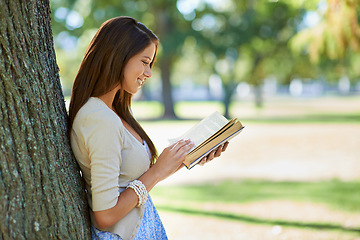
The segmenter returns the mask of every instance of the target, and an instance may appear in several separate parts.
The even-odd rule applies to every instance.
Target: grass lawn
[[[248,100],[234,102],[230,108],[231,117],[238,117],[246,127],[246,131],[232,144],[240,147],[228,149],[227,168],[222,171],[214,165],[207,166],[205,176],[226,172],[225,177],[235,170],[237,179],[232,175],[231,180],[221,180],[214,184],[173,185],[157,186],[150,192],[165,224],[170,239],[218,239],[216,232],[218,227],[220,239],[341,239],[360,239],[360,180],[357,169],[359,169],[358,159],[359,153],[358,142],[360,118],[360,96],[334,97],[329,96],[315,99],[275,98],[265,100],[263,108],[255,108],[253,102]],[[171,121],[161,120],[163,106],[158,102],[134,101],[132,107],[133,112],[160,150],[168,144],[167,138],[179,136],[196,122],[215,111],[224,112],[221,102],[180,102],[175,104],[175,111],[182,120]],[[289,172],[297,174],[304,180],[294,181],[286,181],[271,178],[283,174],[289,178]],[[350,180],[329,180],[332,173],[343,177],[351,176]],[[189,233],[178,225],[187,223],[193,224]],[[267,235],[274,226],[277,233],[280,225],[282,232],[277,235]],[[306,178],[321,175],[319,180],[314,181]],[[239,237],[239,232],[253,236]]]
[[[186,186],[156,187],[151,194],[157,203],[157,208],[161,211],[179,214],[218,219],[221,221],[230,221],[259,226],[279,226],[290,229],[301,229],[306,232],[311,231],[316,231],[335,232],[336,236],[344,234],[352,239],[360,233],[360,229],[359,218],[356,223],[350,222],[348,215],[356,215],[360,214],[360,195],[358,194],[360,187],[360,181],[345,182],[334,180],[330,181],[308,182],[276,182],[260,180],[244,180],[242,181],[224,181],[218,184],[210,184]],[[314,211],[310,211],[315,215],[320,205],[330,209],[328,218],[327,211],[320,216],[311,218],[305,217],[302,208],[295,207],[302,204],[310,203]],[[243,211],[236,212],[235,208],[242,209],[252,208],[253,204],[257,204],[256,211]],[[258,212],[274,212],[274,204],[267,204],[275,201],[275,212],[283,212],[279,214],[258,214]],[[336,211],[338,215],[345,214],[340,218],[336,216],[338,220],[334,220],[331,211]],[[284,210],[284,203],[289,205],[289,201],[294,206],[288,211]],[[231,206],[227,208],[223,206]]]
[[[190,202],[209,202],[236,203],[240,204],[259,201],[270,200],[280,200],[305,201],[323,204],[337,210],[351,212],[356,212],[360,214],[360,196],[359,192],[360,186],[360,181],[355,181],[347,182],[336,180],[327,181],[309,182],[272,181],[262,180],[240,180],[238,181],[224,181],[218,184],[191,185],[189,186],[158,186],[152,191],[152,195],[157,198],[160,198],[170,203],[176,199],[177,205],[180,204],[185,206]]]
[[[233,155],[225,159],[233,169],[237,169],[239,179],[222,180],[217,183],[158,186],[152,190],[151,195],[159,211],[165,215],[164,219],[172,239],[183,239],[191,236],[203,238],[210,229],[214,233],[218,225],[220,232],[228,226],[233,226],[226,235],[222,232],[223,239],[359,239],[360,231],[360,179],[353,173],[351,180],[329,180],[327,173],[338,173],[343,176],[349,175],[347,171],[356,168],[356,157],[359,153],[357,137],[360,120],[360,97],[327,97],[316,99],[275,99],[266,102],[262,109],[254,108],[253,102],[234,102],[230,109],[231,115],[239,118],[248,127],[242,136],[237,139],[238,151],[232,147]],[[133,106],[134,113],[143,123],[145,127],[157,129],[150,133],[155,140],[165,138],[173,131],[180,132],[216,110],[222,113],[223,108],[220,102],[181,102],[176,104],[175,110],[179,117],[190,121],[147,121],[161,116],[163,109],[159,103],[135,102]],[[280,169],[279,174],[293,172],[303,176],[312,176],[309,172],[322,173],[324,177],[319,180],[290,181],[263,179],[259,174],[254,178],[245,179],[246,169],[259,173],[265,173]],[[199,225],[188,232],[178,230],[179,220]],[[282,228],[281,234],[268,236],[268,228],[278,227]],[[253,234],[257,237],[239,237],[239,231],[245,234]],[[210,165],[206,175],[217,173],[219,169],[213,170]],[[164,128],[165,133],[157,134]],[[231,235],[231,229],[236,231]],[[196,229],[204,231],[198,233]]]
[[[230,113],[231,117],[237,117],[248,122],[277,123],[342,123],[346,122],[353,123],[360,123],[360,96],[354,96],[350,97],[325,97],[313,99],[279,98],[270,99],[264,102],[263,108],[256,108],[253,102],[249,101],[234,101],[230,107]],[[189,101],[185,102],[179,102],[175,104],[175,113],[182,119],[191,119],[196,120],[201,119],[215,111],[222,113],[224,112],[224,107],[221,102],[213,101]],[[135,116],[141,120],[161,119],[163,111],[163,107],[160,102],[148,101],[135,101],[132,108]]]

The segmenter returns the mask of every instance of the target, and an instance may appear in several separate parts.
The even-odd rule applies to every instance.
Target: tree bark
[[[172,62],[171,57],[167,57],[167,59],[164,55],[160,61],[160,65],[162,81],[162,94],[164,109],[163,118],[170,119],[177,119],[176,115],[174,111],[174,104],[172,94],[172,88],[170,79]]]
[[[170,119],[176,119],[177,117],[174,110],[174,104],[172,92],[171,78],[171,70],[173,63],[174,56],[176,51],[175,50],[176,46],[173,46],[173,39],[171,39],[171,32],[175,27],[172,22],[172,20],[168,14],[166,8],[159,8],[156,12],[156,27],[155,31],[159,37],[163,47],[162,54],[159,58],[159,64],[161,72],[162,84],[162,98],[164,109],[163,118]]]
[[[254,85],[255,99],[255,107],[260,108],[263,106],[263,99],[262,86],[260,85]]]
[[[26,1],[16,0],[0,0],[0,109],[0,216],[0,239],[90,239],[88,210],[83,183],[67,137],[67,115],[60,83],[53,44],[50,17],[49,1],[45,0],[41,1],[31,0]]]
[[[224,115],[226,118],[230,118],[230,105],[232,101],[233,96],[236,89],[237,84],[236,84],[234,80],[231,80],[229,83],[225,84],[223,84],[225,92],[224,99],[223,98],[224,110]],[[232,78],[234,77],[232,73]]]

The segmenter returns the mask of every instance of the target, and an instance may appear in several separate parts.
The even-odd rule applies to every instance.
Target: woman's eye
[[[144,65],[148,65],[149,63],[145,61],[142,61]]]

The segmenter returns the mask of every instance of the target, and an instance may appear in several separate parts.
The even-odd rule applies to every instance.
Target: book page
[[[205,118],[195,125],[180,137],[175,139],[171,139],[169,140],[170,144],[174,143],[180,139],[191,139],[194,143],[195,144],[194,148],[210,137],[210,136],[216,132],[228,123],[228,120],[223,116],[217,112],[214,112],[214,113]]]
[[[238,121],[235,119],[233,119],[226,124],[220,129],[211,135],[205,140],[194,149],[195,152],[198,148],[199,148],[203,147],[215,139],[220,135],[221,135],[226,131],[233,126],[235,121]]]

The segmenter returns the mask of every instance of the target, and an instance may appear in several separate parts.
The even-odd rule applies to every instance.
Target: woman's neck
[[[111,109],[114,110],[113,107],[113,102],[116,94],[119,89],[119,87],[117,87],[115,88],[109,92],[105,94],[98,97],[101,100]]]

